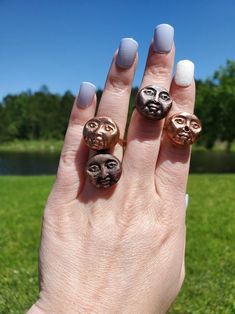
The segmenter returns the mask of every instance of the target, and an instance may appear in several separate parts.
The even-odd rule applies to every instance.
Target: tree
[[[74,100],[74,96],[70,91],[66,91],[63,95],[52,94],[46,85],[43,85],[40,90],[34,93],[31,91],[21,93],[17,95],[9,95],[5,97],[0,105],[0,141],[10,141],[16,139],[62,139],[66,131],[70,114]],[[235,61],[228,60],[225,66],[218,69],[211,78],[203,81],[196,81],[197,89],[195,113],[199,116],[202,122],[203,132],[199,143],[211,150],[217,140],[227,141],[227,149],[230,149],[232,143],[235,137]],[[138,88],[133,88],[130,97],[130,103],[128,115],[127,128],[134,108],[135,100]],[[102,90],[97,90],[97,101],[98,105],[102,94]]]
[[[220,123],[219,118],[219,112],[216,97],[216,87],[210,79],[205,81],[197,81],[196,83],[197,89],[195,111],[196,114],[200,119],[202,123],[202,129],[203,129],[201,137],[199,143],[203,145],[208,149],[213,148],[215,142],[218,138],[218,132]]]
[[[216,90],[216,97],[220,112],[219,116],[220,124],[220,139],[227,142],[227,150],[230,150],[232,142],[235,138],[235,62],[231,60],[227,60],[226,66],[222,67],[217,71],[215,73],[213,79],[216,85],[217,85]]]

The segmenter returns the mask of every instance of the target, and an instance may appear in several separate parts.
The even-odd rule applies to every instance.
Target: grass
[[[60,152],[62,147],[63,141],[57,140],[52,140],[16,140],[9,142],[0,143],[0,153],[3,152],[10,152],[14,153],[23,152]],[[213,151],[226,151],[226,143],[224,142],[216,142],[215,146],[213,147]],[[207,150],[206,149],[206,148],[200,145],[200,141],[198,144],[193,146],[193,150],[198,151],[198,150],[203,151]],[[231,146],[231,152],[235,152],[235,140]]]
[[[41,141],[33,140],[24,140],[26,141],[20,140],[13,140],[15,141],[1,143],[0,146],[0,152],[13,152],[11,153],[18,152],[47,152],[60,152],[62,147],[63,141],[55,140],[39,140]]]
[[[234,219],[235,195],[234,191],[235,183],[235,175],[190,175],[188,190],[190,197],[189,207],[187,213],[187,237],[186,260],[186,280],[179,296],[171,309],[169,314],[190,314],[226,314],[235,313],[235,301],[234,297],[235,285],[235,261],[234,240],[235,228]],[[0,177],[0,268],[0,314],[11,313],[17,314],[24,312],[36,299],[38,294],[37,265],[37,252],[39,241],[41,217],[45,202],[55,177],[49,176],[27,177],[11,177]]]

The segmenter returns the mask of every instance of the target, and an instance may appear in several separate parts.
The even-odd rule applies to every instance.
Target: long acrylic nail
[[[182,60],[178,62],[176,66],[175,81],[178,86],[186,87],[190,85],[193,81],[194,77],[194,63],[189,60]]]
[[[185,208],[187,209],[188,206],[189,196],[188,194],[185,194]]]
[[[84,109],[91,105],[92,103],[92,101],[96,92],[96,86],[89,82],[82,82],[80,86],[79,93],[78,92],[77,102],[76,102],[78,107]]]
[[[120,43],[118,52],[116,60],[117,67],[118,66],[122,68],[127,69],[131,67],[133,65],[138,47],[138,44],[134,39],[130,38],[123,38]]]
[[[174,38],[174,29],[171,25],[167,24],[160,24],[155,28],[154,32],[154,36],[153,47],[155,52],[162,53],[169,53],[172,47]]]

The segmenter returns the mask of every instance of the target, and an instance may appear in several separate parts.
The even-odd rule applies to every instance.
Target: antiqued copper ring
[[[199,119],[196,115],[188,113],[189,112],[178,112],[168,118],[165,125],[165,130],[168,137],[172,142],[179,145],[186,146],[190,145],[197,141],[202,129],[202,127],[201,123]]]
[[[97,154],[89,159],[86,168],[86,172],[87,176],[92,184],[98,188],[108,188],[112,186],[118,182],[121,176],[122,170],[121,161],[120,163],[119,159],[114,156],[110,154]]]
[[[153,85],[150,85],[143,88],[137,93],[135,105],[138,112],[143,116],[148,119],[155,120],[159,120],[165,118],[171,108],[172,104],[172,100],[170,96],[168,91],[164,88]]]
[[[86,123],[83,129],[83,134],[84,140],[88,147],[94,150],[107,150],[112,148],[115,146],[119,139],[120,133],[119,129],[117,125],[110,117],[106,117],[102,116],[103,117],[95,117],[86,122]]]

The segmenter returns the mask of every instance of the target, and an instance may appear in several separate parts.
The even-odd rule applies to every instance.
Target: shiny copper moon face
[[[88,146],[90,148],[96,150],[106,150],[111,148],[115,146],[119,139],[119,129],[115,122],[110,118],[108,117],[95,117],[91,119],[85,124],[83,131],[83,135],[85,142]]]
[[[157,86],[151,85],[143,88],[138,92],[136,99],[136,108],[141,115],[149,119],[154,120],[158,120],[162,119],[166,116],[170,109],[172,105],[172,100],[167,90]]]
[[[98,188],[108,188],[117,183],[120,178],[122,171],[121,163],[120,162],[117,158],[110,154],[99,154],[94,156],[88,161],[86,169],[86,173],[91,183],[97,187]]]
[[[167,135],[171,141],[177,144],[186,146],[189,145],[193,144],[198,138],[201,132],[202,128],[201,123],[197,116],[186,112],[180,112],[182,113],[177,113],[167,119],[166,126],[165,128]]]

